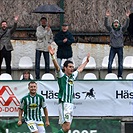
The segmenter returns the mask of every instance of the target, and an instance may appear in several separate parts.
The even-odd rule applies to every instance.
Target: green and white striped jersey
[[[65,74],[62,72],[62,71],[61,69],[58,73],[57,71],[57,76],[59,88],[59,95],[58,93],[59,102],[64,102],[73,103],[74,91],[74,81],[76,78],[78,74],[78,71],[74,71],[69,77]]]
[[[23,97],[20,101],[20,106],[19,108],[24,110],[24,117],[27,122],[29,120],[42,121],[42,119],[41,108],[45,108],[46,106],[46,105],[44,97],[38,94],[37,94],[34,96],[32,96],[28,93],[27,95]]]

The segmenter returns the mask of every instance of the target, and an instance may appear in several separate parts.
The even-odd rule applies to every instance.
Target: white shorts
[[[73,117],[73,104],[71,103],[61,103],[57,106],[59,106],[59,124],[63,124],[65,122],[70,122],[71,124]]]
[[[41,133],[45,133],[45,130],[43,121],[37,121],[29,120],[31,121],[26,121],[27,125],[31,132],[39,131],[37,132]]]

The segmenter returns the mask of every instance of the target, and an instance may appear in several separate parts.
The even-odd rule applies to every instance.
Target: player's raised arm
[[[85,67],[89,61],[90,56],[89,52],[88,54],[85,62],[78,67],[77,70],[78,72],[82,72]]]
[[[48,50],[51,55],[52,60],[54,64],[56,70],[59,71],[60,69],[60,68],[56,60],[55,59],[55,55],[54,57],[55,51],[52,47],[53,46],[48,46]]]

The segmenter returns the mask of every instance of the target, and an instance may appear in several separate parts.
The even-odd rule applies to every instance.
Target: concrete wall
[[[109,45],[105,44],[97,44],[79,43],[75,43],[72,45],[73,51],[73,58],[75,63],[75,67],[78,67],[82,62],[82,60],[87,54],[89,52],[91,56],[95,58],[96,63],[97,67],[97,69],[91,70],[87,70],[84,72],[94,72],[99,78],[99,70],[103,72],[101,73],[100,74],[100,78],[104,78],[104,77],[107,72],[107,70],[101,70],[101,66],[103,57],[107,55],[109,55],[109,49],[110,49]],[[28,56],[31,57],[32,60],[35,65],[35,49],[36,41],[32,41],[18,40],[12,40],[12,42],[14,49],[12,52],[12,69],[17,70],[19,70],[18,66],[20,58],[24,56]],[[124,49],[124,57],[128,56],[129,55],[133,55],[132,50],[133,52],[133,47],[131,46],[125,46]],[[124,71],[124,77],[125,77],[129,70],[127,71],[128,70]],[[80,74],[79,78],[82,78],[85,73],[81,73],[83,74]],[[53,43],[53,47],[56,49],[57,48],[55,43]],[[113,71],[116,73],[117,73],[117,69]],[[116,64],[117,62],[117,55],[116,57]],[[129,71],[132,72],[132,70]],[[52,60],[51,63],[52,65]],[[33,72],[34,74],[34,69]]]
[[[91,56],[95,58],[97,66],[97,68],[99,68],[101,67],[101,63],[104,56],[109,55],[109,49],[110,49],[109,45],[105,44],[97,44],[81,43],[75,43],[72,45],[73,51],[73,56],[75,63],[76,67],[81,64],[82,60],[87,54],[89,52]],[[32,58],[34,64],[35,60],[35,49],[36,41],[32,41],[16,40],[12,40],[13,48],[14,46],[14,51],[12,53],[12,59],[13,67],[16,68],[18,67],[18,63],[20,58],[24,56],[28,56]],[[133,52],[133,47],[131,46],[125,46],[124,49],[124,57],[129,55],[133,55],[132,50]],[[53,45],[56,49],[57,48],[55,43],[53,43]],[[116,59],[117,61],[117,57],[116,55]]]

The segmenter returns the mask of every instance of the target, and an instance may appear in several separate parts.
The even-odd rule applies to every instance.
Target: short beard
[[[4,30],[8,29],[6,27],[2,27],[3,31]]]

